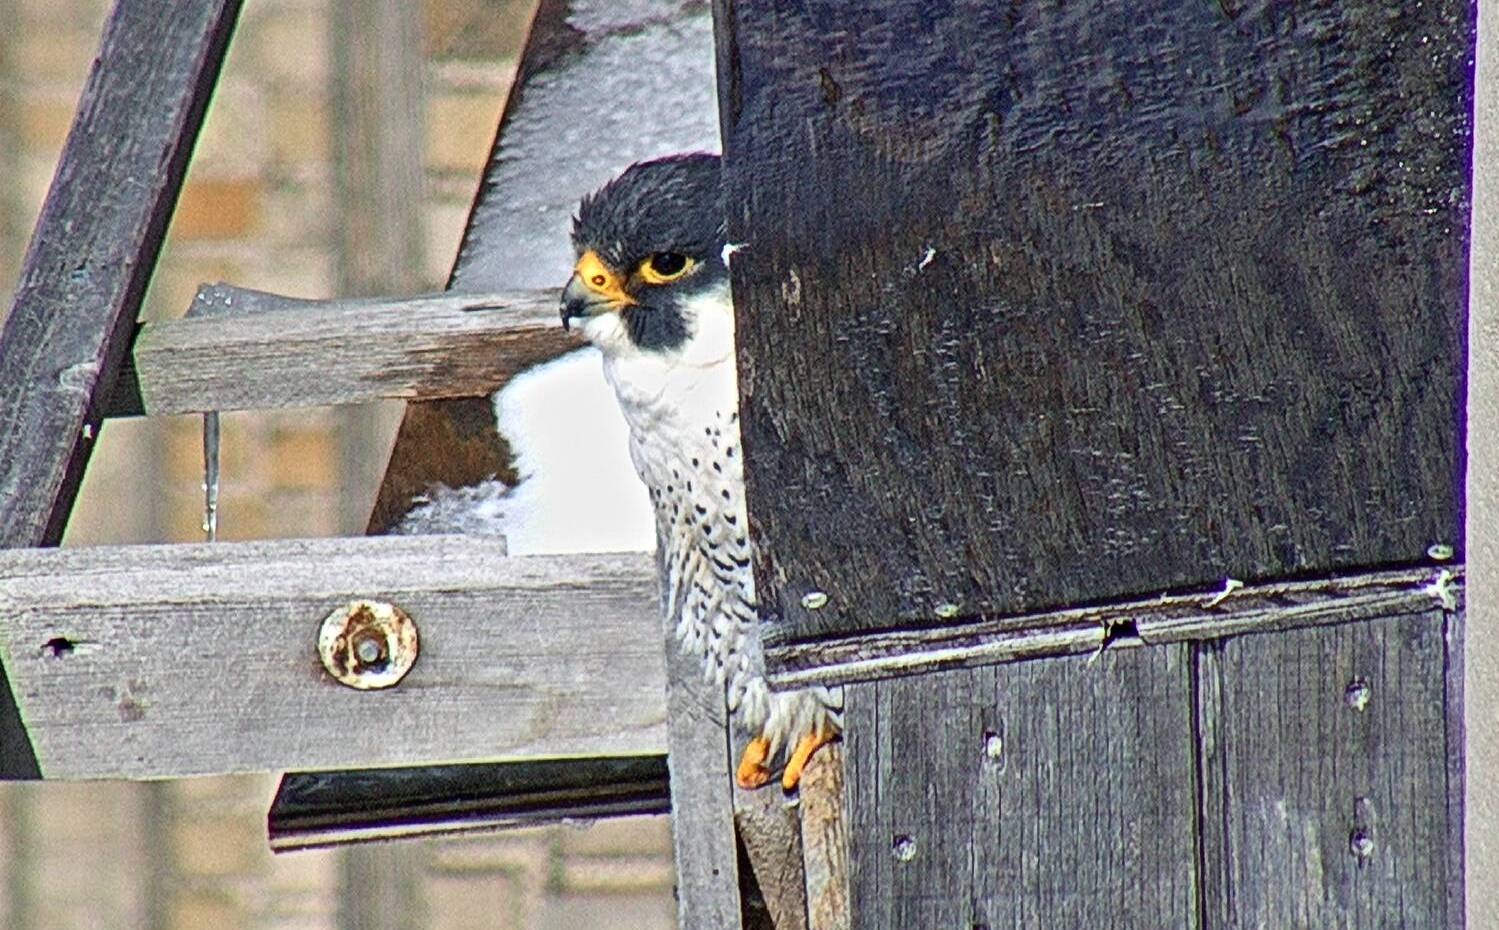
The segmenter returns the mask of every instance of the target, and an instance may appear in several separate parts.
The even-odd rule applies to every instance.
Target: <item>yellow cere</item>
[[[607,266],[593,250],[588,250],[580,257],[575,265],[574,273],[587,288],[617,304],[634,304],[635,300],[625,291],[623,278]]]

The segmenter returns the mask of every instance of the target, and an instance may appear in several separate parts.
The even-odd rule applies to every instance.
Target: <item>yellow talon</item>
[[[830,728],[819,730],[815,730],[803,736],[798,742],[782,775],[783,790],[790,791],[797,787],[804,767],[816,750],[834,740],[837,735],[836,729]]]
[[[769,753],[769,740],[762,736],[751,739],[744,749],[738,764],[736,774],[736,783],[743,789],[750,790],[762,786],[769,780],[771,773],[764,763]]]

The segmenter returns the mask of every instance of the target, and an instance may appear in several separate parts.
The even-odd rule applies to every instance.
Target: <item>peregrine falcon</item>
[[[841,695],[825,688],[772,692],[764,681],[757,604],[745,505],[732,303],[718,156],[697,153],[635,164],[582,202],[572,225],[577,262],[561,299],[563,326],[577,323],[584,336],[601,350],[606,379],[612,385],[628,425],[630,454],[654,507],[667,606],[683,650],[702,657],[706,676],[724,686],[729,709],[751,736],[736,768],[736,782],[747,789],[763,785],[784,751],[783,788],[793,790],[810,755],[841,731]]]

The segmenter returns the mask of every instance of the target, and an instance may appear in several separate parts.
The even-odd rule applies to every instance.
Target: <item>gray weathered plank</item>
[[[315,769],[518,757],[658,753],[665,748],[664,680],[654,571],[647,554],[505,557],[499,539],[433,536],[17,551],[0,554],[0,646],[45,778],[154,777],[285,768]],[[316,632],[325,613],[355,597],[387,598],[412,614],[421,634],[420,656],[406,680],[390,690],[358,692],[337,684],[323,671],[316,653]]]
[[[741,926],[741,909],[732,793],[735,789],[729,764],[727,713],[722,689],[703,679],[701,661],[680,651],[670,621],[665,638],[669,687],[666,697],[668,716],[668,748],[678,921],[678,927],[736,930]],[[649,641],[658,645],[662,639],[653,636]]]
[[[1479,18],[1474,81],[1473,207],[1471,216],[1466,431],[1468,466],[1466,470],[1467,540],[1474,592],[1467,618],[1476,635],[1466,636],[1460,696],[1473,723],[1463,728],[1466,767],[1463,796],[1468,841],[1466,850],[1458,850],[1467,874],[1466,916],[1471,927],[1499,927],[1499,896],[1491,891],[1499,886],[1499,727],[1477,725],[1477,721],[1499,720],[1499,637],[1485,632],[1499,629],[1499,465],[1499,18],[1493,6],[1486,6]]]
[[[747,899],[748,885],[764,907],[765,916],[773,930],[807,930],[807,906],[800,823],[797,809],[789,805],[777,781],[751,792],[736,788],[732,793],[735,825],[744,855],[741,859],[741,900]],[[746,740],[737,731],[728,765],[734,766]]]
[[[1192,761],[1191,679],[1186,645],[1168,645],[1103,654],[1097,661],[1068,657],[849,686],[845,691],[848,718],[845,779],[849,815],[852,924],[861,928],[951,927],[1088,928],[1194,927],[1197,922],[1194,775]]]
[[[171,414],[208,411],[352,404],[384,399],[414,399],[489,395],[519,370],[578,347],[578,339],[561,330],[553,290],[499,294],[445,294],[399,299],[297,300],[220,285],[205,286],[197,303],[226,306],[253,303],[255,312],[207,314],[141,325],[124,383],[139,394],[118,390],[113,413]]]
[[[1208,930],[1242,927],[1441,928],[1460,926],[1452,912],[1456,882],[1447,850],[1461,840],[1461,810],[1449,806],[1449,761],[1461,748],[1450,744],[1445,722],[1447,653],[1443,611],[1430,610],[1359,623],[1236,638],[1201,648],[1198,669],[1203,741],[1204,904]]]
[[[1464,569],[1461,564],[1437,563],[1430,566],[1240,586],[1220,591],[1161,596],[1144,600],[1064,609],[937,627],[848,636],[772,648],[778,663],[769,678],[779,686],[846,683],[1041,657],[1097,651],[1107,640],[1117,646],[1219,638],[1231,635],[1346,622],[1442,605],[1446,598],[1459,605],[1463,598]]]

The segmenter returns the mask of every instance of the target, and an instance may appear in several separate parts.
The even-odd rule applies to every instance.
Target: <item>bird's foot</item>
[[[813,730],[800,738],[791,755],[782,776],[782,786],[785,791],[791,791],[797,788],[804,768],[811,757],[818,749],[835,739],[838,735],[837,730],[832,727]]]
[[[765,764],[769,751],[769,740],[762,735],[750,740],[743,750],[736,771],[736,783],[743,789],[752,790],[765,784],[771,778],[771,771]]]

